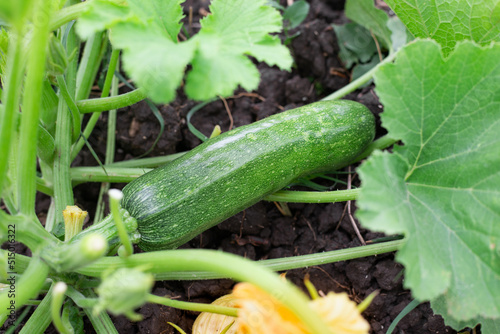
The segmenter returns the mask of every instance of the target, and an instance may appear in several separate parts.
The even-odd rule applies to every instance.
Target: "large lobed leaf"
[[[109,29],[111,33],[110,37],[114,48],[124,49],[124,66],[127,72],[136,83],[147,91],[149,98],[158,103],[167,103],[175,97],[176,91],[186,77],[185,91],[190,98],[198,100],[206,100],[218,95],[229,96],[239,85],[248,90],[257,88],[259,81],[259,73],[256,67],[247,56],[251,56],[270,65],[276,65],[283,69],[290,69],[293,62],[289,52],[276,36],[269,35],[282,29],[282,20],[279,12],[267,5],[265,0],[248,1],[240,0],[213,0],[210,6],[211,14],[202,19],[200,33],[185,42],[178,42],[177,37],[182,27],[179,21],[183,18],[181,5],[182,0],[94,0],[89,10],[79,19],[77,30],[83,39],[98,31]],[[186,67],[192,65],[189,74],[185,77]]]
[[[464,40],[471,40],[481,45],[486,45],[493,41],[500,41],[500,0],[474,0],[470,1],[456,0],[436,0],[432,1],[424,0],[387,0],[386,2],[403,22],[414,36],[422,38],[431,38],[437,41],[442,45],[444,54],[447,55],[453,50],[457,42]]]
[[[390,136],[401,140],[404,145],[395,147],[393,153],[377,152],[359,170],[363,185],[358,202],[359,209],[357,215],[365,227],[389,233],[404,233],[408,240],[395,258],[405,266],[405,284],[418,300],[431,300],[449,324],[473,324],[484,320],[488,330],[499,326],[500,310],[500,88],[500,44],[482,48],[470,42],[459,43],[454,51],[445,61],[438,43],[431,41],[418,41],[405,47],[400,53],[395,64],[383,65],[375,76],[376,90],[385,109],[382,121]]]

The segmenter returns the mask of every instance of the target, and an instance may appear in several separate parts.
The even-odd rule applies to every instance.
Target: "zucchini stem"
[[[180,301],[167,298],[150,294],[148,297],[148,302],[154,303],[171,307],[184,310],[188,310],[198,312],[207,312],[221,314],[234,317],[237,317],[237,309],[232,307],[218,306],[218,305],[199,303]]]
[[[110,208],[118,233],[120,239],[125,251],[118,253],[122,256],[127,257],[133,254],[133,249],[132,244],[128,236],[127,230],[125,226],[121,215],[119,209],[119,201],[123,198],[123,194],[120,190],[116,189],[110,189],[108,193],[110,201]]]

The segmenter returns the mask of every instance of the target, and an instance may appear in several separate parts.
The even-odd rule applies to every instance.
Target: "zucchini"
[[[318,102],[278,114],[222,134],[205,142],[177,159],[138,178],[125,186],[122,207],[137,220],[138,242],[139,247],[146,251],[177,248],[200,233],[259,201],[264,197],[286,186],[299,177],[318,172],[332,171],[347,165],[357,157],[374,138],[375,124],[373,114],[363,105],[353,101],[339,100]]]

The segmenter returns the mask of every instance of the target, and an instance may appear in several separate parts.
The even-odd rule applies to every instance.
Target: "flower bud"
[[[94,313],[98,313],[105,309],[115,315],[119,315],[123,314],[135,320],[138,320],[137,315],[132,311],[146,302],[154,283],[154,279],[153,274],[145,273],[137,269],[125,268],[120,268],[104,278],[98,289],[99,301],[94,309]]]

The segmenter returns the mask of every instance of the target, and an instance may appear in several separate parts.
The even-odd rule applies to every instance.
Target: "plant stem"
[[[112,95],[116,96],[117,91],[111,92],[111,85],[115,86],[117,90],[117,80],[114,74],[116,70],[118,63],[119,59],[120,51],[119,49],[113,49],[111,53],[110,59],[109,61],[108,68],[102,90],[101,98],[105,98]]]
[[[312,333],[320,333],[325,334],[330,332],[328,328],[318,315],[307,306],[309,300],[297,287],[288,282],[283,281],[280,277],[267,269],[256,263],[238,256],[218,251],[188,249],[190,250],[182,250],[162,251],[132,255],[123,261],[129,265],[133,266],[138,265],[150,265],[152,270],[155,271],[158,265],[162,266],[163,271],[185,271],[204,270],[220,274],[241,281],[246,281],[254,284],[285,304],[304,324]],[[139,264],[136,260],[143,261]]]
[[[71,177],[74,182],[103,182],[118,183],[129,182],[146,173],[153,169],[137,168],[105,167],[105,170],[99,167],[75,167],[71,169]]]
[[[54,17],[51,19],[49,28],[51,32],[52,31],[69,22],[78,18],[87,8],[93,1],[84,1],[86,2],[81,2],[64,8],[55,13]]]
[[[131,256],[125,261],[116,257],[109,257],[103,258],[84,268],[79,268],[77,272],[85,275],[99,277],[106,270],[111,267],[132,267],[147,263],[152,265],[150,272],[154,274],[156,280],[191,280],[221,278],[227,278],[229,277],[219,273],[204,271],[200,268],[189,272],[183,271],[172,271],[169,263],[162,260],[161,254],[174,251],[159,251],[161,252],[135,254]],[[257,263],[275,271],[282,271],[336,262],[349,260],[397,251],[405,244],[406,240],[403,239],[363,246],[312,254],[289,257],[281,259],[262,260]]]
[[[23,99],[23,110],[21,117],[19,152],[18,203],[20,212],[31,215],[35,215],[36,175],[36,161],[37,135],[43,82],[49,33],[48,25],[53,9],[53,2],[45,3],[45,1],[39,0],[34,2],[34,13],[37,13],[33,28],[32,37],[28,54],[27,65],[27,71]]]
[[[15,225],[15,231],[16,241],[24,244],[34,252],[37,250],[42,248],[49,244],[61,242],[59,240],[45,230],[36,217],[32,216],[17,215],[13,216],[0,211],[0,220],[3,224],[0,224],[0,230],[3,235],[7,235],[7,229],[8,225]],[[16,266],[21,263],[16,262]]]
[[[87,298],[81,293],[77,290],[71,286],[68,286],[68,291],[67,289],[66,295],[71,298],[76,305],[81,308],[91,308],[97,304],[99,299],[95,298]]]
[[[114,162],[110,164],[104,167],[112,167],[135,168],[155,168],[165,164],[172,161],[185,154],[187,152],[181,152],[163,156],[157,157],[153,157],[137,159]]]
[[[123,254],[123,256],[127,257],[133,254],[133,247],[131,242],[128,236],[128,232],[127,228],[124,223],[120,211],[120,202],[123,197],[123,193],[119,190],[115,189],[111,189],[108,193],[110,202],[110,208],[117,231],[121,242],[124,247],[125,251]]]
[[[380,66],[387,63],[392,62],[395,58],[399,50],[398,51],[390,53],[385,59],[376,66],[354,81],[353,81],[347,85],[331,94],[323,98],[322,100],[334,100],[339,99],[352,92],[359,88],[370,81]]]
[[[84,50],[78,68],[76,79],[76,92],[75,99],[77,101],[88,98],[91,88],[96,76],[105,50],[107,45],[107,36],[105,32],[98,32],[90,37],[86,42]]]
[[[71,334],[73,330],[70,330],[65,326],[61,317],[61,310],[65,297],[65,293],[67,289],[67,285],[63,282],[57,282],[52,290],[51,315],[53,324],[56,328],[60,334]]]
[[[5,86],[2,92],[1,99],[4,107],[0,107],[0,156],[2,157],[0,160],[0,195],[3,191],[4,182],[6,179],[7,169],[9,162],[8,158],[11,148],[13,134],[15,131],[15,122],[19,106],[24,66],[24,57],[22,53],[23,43],[22,32],[14,30],[10,32],[9,48],[5,73],[3,77]]]
[[[81,125],[80,116],[76,109],[72,115],[66,102],[61,95],[67,94],[67,98],[72,104],[76,88],[76,71],[78,56],[69,63],[66,72],[66,88],[60,89],[57,118],[57,124],[55,136],[55,154],[53,171],[54,185],[55,220],[48,221],[45,227],[48,231],[61,235],[63,224],[63,215],[62,213],[66,206],[74,204],[74,198],[70,175],[71,155],[71,145],[73,141],[73,135],[76,131],[80,132],[80,128],[72,130],[72,126],[77,126]],[[72,50],[80,45],[73,26],[68,34],[66,45],[66,50]],[[78,118],[78,120],[73,120],[73,117]]]
[[[108,116],[107,136],[106,143],[106,148],[105,165],[113,164],[116,144],[116,131],[117,111],[115,109],[109,111]],[[113,50],[111,56],[105,81],[103,87],[103,91],[101,97],[108,97],[111,88],[111,95],[114,96],[118,95],[118,78],[114,76],[114,72],[118,63],[119,50]],[[105,204],[104,200],[104,194],[110,189],[110,184],[104,181],[101,186],[96,209],[96,214],[94,218],[94,222],[99,222],[104,215]],[[101,113],[93,113],[92,118],[96,115]]]
[[[119,334],[114,325],[113,322],[107,313],[103,312],[96,316],[90,308],[84,308],[84,311],[91,322],[97,334]],[[86,289],[82,291],[83,295],[87,298],[97,298],[96,294],[90,289]]]
[[[146,94],[144,90],[139,88],[130,92],[116,96],[104,98],[91,99],[81,100],[76,103],[81,113],[87,113],[98,112],[121,108],[129,106],[134,104],[146,98]]]
[[[15,282],[16,290],[16,297],[14,300],[14,305],[17,310],[28,302],[29,299],[36,297],[44,284],[49,272],[49,268],[47,264],[37,256],[36,256],[31,259],[28,267],[21,277]],[[11,300],[8,290],[0,292],[0,315],[8,311],[11,304]]]
[[[322,203],[341,202],[351,200],[355,200],[359,193],[359,189],[348,189],[350,190],[345,190],[327,191],[323,192],[315,191],[310,192],[306,191],[278,191],[272,194],[265,197],[264,200],[269,201],[285,202],[300,203]]]
[[[116,69],[118,63],[120,51],[118,50],[113,50],[111,55],[109,64],[108,65],[108,69],[105,80],[102,93],[100,98],[106,98],[109,94],[110,86],[113,80],[113,75]],[[94,112],[87,124],[84,130],[83,135],[84,138],[81,138],[74,146],[72,152],[72,161],[76,157],[84,145],[85,143],[85,138],[89,138],[100,116],[101,112]]]
[[[72,128],[72,141],[75,141],[78,137],[80,133],[81,125],[81,118],[80,113],[68,89],[63,75],[59,75],[56,77],[60,93],[60,97],[63,97],[65,103],[67,108],[71,111],[71,115],[72,125],[70,128]],[[55,122],[59,125],[61,124],[58,121]],[[57,134],[57,129],[56,132]]]
[[[386,135],[381,137],[369,144],[367,148],[359,155],[353,163],[358,162],[364,159],[370,155],[376,150],[381,150],[389,147],[396,143],[398,140],[393,139],[387,135]]]
[[[50,312],[50,308],[52,297],[53,283],[46,295],[25,324],[19,333],[20,334],[44,333],[47,328],[50,324],[51,320]]]
[[[232,307],[227,307],[209,304],[180,301],[167,298],[150,294],[148,297],[148,302],[154,303],[171,307],[184,310],[188,310],[198,312],[207,312],[221,314],[229,316],[236,317],[237,315],[237,309]]]

